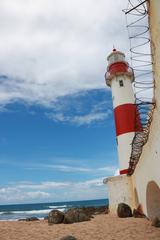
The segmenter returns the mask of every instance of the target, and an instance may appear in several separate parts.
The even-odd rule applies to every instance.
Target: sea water
[[[64,212],[65,211],[70,208],[83,207],[95,206],[95,207],[108,205],[108,199],[101,199],[97,200],[88,200],[80,201],[60,202],[40,203],[29,204],[25,204],[7,205],[0,205],[0,221],[5,221],[3,220],[11,221],[22,219],[30,217],[36,217],[40,219],[42,219],[47,216],[50,211],[54,209],[56,209]]]

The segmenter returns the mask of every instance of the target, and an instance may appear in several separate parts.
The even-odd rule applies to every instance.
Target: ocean
[[[31,217],[36,217],[40,219],[42,219],[47,216],[50,211],[54,209],[61,210],[59,211],[64,211],[70,208],[79,207],[85,207],[94,206],[96,207],[101,206],[108,205],[108,199],[100,199],[98,200],[88,200],[80,201],[60,202],[40,203],[29,204],[25,204],[7,205],[0,205],[0,221],[5,221],[3,220],[12,221],[17,221],[15,220]]]

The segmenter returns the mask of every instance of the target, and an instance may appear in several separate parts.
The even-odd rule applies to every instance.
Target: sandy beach
[[[49,226],[47,221],[42,220],[34,222],[22,222],[14,221],[16,222],[4,221],[0,222],[0,240],[58,240],[62,237],[66,235],[71,235],[75,236],[79,240],[127,240],[125,239],[134,240],[160,240],[160,228],[152,227],[150,221],[145,219],[131,218],[120,218],[102,214],[94,217],[91,221],[79,223],[69,224],[62,224]]]

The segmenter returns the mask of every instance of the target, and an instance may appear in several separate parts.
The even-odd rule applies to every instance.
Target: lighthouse
[[[117,144],[120,169],[120,175],[128,173],[129,162],[131,154],[131,150],[132,146],[131,146],[135,131],[141,131],[141,127],[140,120],[137,125],[137,111],[135,103],[135,98],[132,86],[132,82],[134,81],[134,73],[132,69],[126,61],[124,53],[120,52],[115,49],[113,49],[112,53],[108,56],[107,61],[108,59],[108,64],[107,71],[105,77],[107,86],[111,87],[114,113],[116,132]]]

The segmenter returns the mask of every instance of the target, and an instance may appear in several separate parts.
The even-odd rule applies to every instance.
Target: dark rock
[[[85,211],[84,212],[88,215],[92,215],[103,214],[107,214],[108,212],[108,207],[106,206],[101,206],[97,207],[85,207],[81,209]]]
[[[145,218],[146,217],[143,213],[141,205],[139,205],[136,210],[135,208],[133,211],[133,217],[138,218]]]
[[[95,211],[99,214],[108,214],[109,212],[108,206],[101,206],[96,208],[97,211]]]
[[[96,212],[98,212],[98,214],[108,214],[109,211],[108,206],[101,206],[96,208]]]
[[[108,206],[102,206],[98,207],[87,207],[75,208],[73,208],[82,212],[91,218],[94,216],[92,215],[103,214],[107,214],[108,212]],[[69,210],[67,212],[71,210],[69,208]]]
[[[130,207],[129,205],[128,207],[128,205],[124,203],[120,203],[119,205],[118,203],[117,213],[118,217],[122,218],[131,217],[132,217],[132,211]]]
[[[58,210],[53,210],[49,213],[48,218],[48,223],[51,224],[59,224],[63,222],[64,218],[64,213]]]
[[[90,216],[86,215],[83,210],[79,209],[69,209],[65,214],[63,223],[64,222],[65,224],[69,224],[77,222],[89,221],[90,220]]]
[[[102,206],[98,207],[89,207],[73,208],[68,210],[64,213],[57,210],[52,210],[47,217],[44,218],[44,220],[48,220],[48,223],[51,224],[58,224],[63,222],[67,224],[70,223],[86,221],[89,221],[92,217],[93,219],[93,215],[98,214],[104,214],[108,213],[108,206]]]
[[[67,236],[65,236],[60,239],[61,240],[79,240],[73,236],[69,235]]]
[[[158,227],[159,229],[160,225],[160,219],[157,217],[156,217],[152,219],[152,221],[151,225],[155,227]]]
[[[26,221],[38,221],[40,220],[36,217],[30,217],[26,218]]]
[[[93,214],[94,216],[96,209],[95,207],[81,207],[83,208],[79,208],[80,211],[87,215],[87,216],[92,217]],[[77,210],[78,210],[78,209],[77,209]]]
[[[45,215],[44,220],[48,220],[48,216],[46,216]]]
[[[18,219],[18,221],[26,221],[26,219]]]

